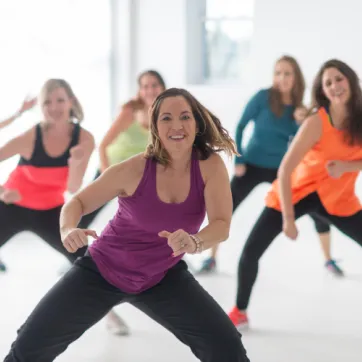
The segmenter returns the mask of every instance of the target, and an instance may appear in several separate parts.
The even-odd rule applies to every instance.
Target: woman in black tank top
[[[60,79],[51,79],[44,84],[40,97],[40,104],[42,108],[45,120],[31,129],[12,139],[0,148],[0,162],[16,155],[20,155],[20,161],[3,186],[0,185],[0,247],[21,231],[27,230],[35,233],[55,249],[71,260],[75,261],[75,256],[66,252],[61,243],[58,228],[58,222],[60,210],[64,202],[64,190],[75,191],[80,187],[87,164],[94,147],[94,140],[91,134],[80,127],[79,123],[83,118],[83,110],[68,83]],[[35,100],[25,101],[19,113],[31,108],[35,104]],[[73,120],[77,118],[78,122],[74,124]],[[63,145],[68,143],[65,150]],[[3,263],[2,270],[6,269]]]

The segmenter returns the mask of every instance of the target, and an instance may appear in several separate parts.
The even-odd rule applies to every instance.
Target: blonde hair
[[[180,96],[184,98],[190,106],[192,112],[195,119],[198,131],[195,138],[194,146],[198,153],[200,159],[204,160],[209,158],[211,154],[218,152],[225,151],[229,156],[238,155],[235,144],[228,132],[222,125],[219,119],[205,107],[192,95],[184,89],[170,88],[163,92],[157,97],[149,111],[151,124],[150,130],[151,132],[151,141],[145,152],[145,157],[154,159],[161,164],[165,166],[169,166],[171,162],[170,156],[162,144],[158,134],[157,123],[162,102],[169,97],[176,97]]]
[[[77,119],[79,123],[84,119],[84,114],[83,109],[78,99],[75,95],[69,83],[62,79],[50,79],[45,82],[42,88],[39,97],[40,105],[42,106],[44,104],[45,100],[49,94],[58,88],[63,88],[66,92],[68,96],[72,101],[72,107],[70,113],[70,119]]]

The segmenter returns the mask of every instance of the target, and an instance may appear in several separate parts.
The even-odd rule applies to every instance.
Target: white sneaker
[[[106,317],[107,321],[106,322],[107,328],[112,334],[120,336],[126,336],[130,334],[130,332],[129,328],[123,319],[112,309],[107,315]]]

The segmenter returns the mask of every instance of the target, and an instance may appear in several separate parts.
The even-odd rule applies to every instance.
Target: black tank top
[[[79,142],[81,128],[79,124],[75,123],[73,128],[71,141],[65,152],[61,155],[57,157],[52,157],[47,154],[44,147],[41,127],[40,124],[36,125],[36,135],[33,153],[29,160],[21,157],[16,168],[10,175],[4,186],[6,188],[18,190],[21,196],[21,200],[15,204],[31,209],[44,210],[60,206],[64,203],[64,192],[66,191],[69,171],[68,162],[71,148],[77,145]]]

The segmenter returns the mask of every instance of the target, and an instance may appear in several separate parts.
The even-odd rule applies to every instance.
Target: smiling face
[[[139,85],[139,95],[147,107],[150,107],[159,94],[163,91],[164,91],[164,87],[163,86],[160,82],[157,77],[148,73],[146,73],[140,78]]]
[[[64,122],[68,122],[70,118],[70,114],[72,109],[73,103],[72,105],[72,100],[69,96],[66,91],[63,87],[58,87],[47,93],[42,103],[42,110],[46,121],[59,123]]]
[[[162,145],[171,156],[175,156],[187,153],[192,149],[195,139],[197,131],[196,122],[189,104],[183,96],[177,96],[173,97],[168,97],[163,100],[160,106],[157,121],[157,127],[158,135],[162,144]]]
[[[349,82],[346,76],[344,76],[337,68],[331,67],[324,70],[322,77],[322,87],[324,95],[328,99],[331,104],[340,105],[345,105],[349,100],[351,96],[351,90]]]

